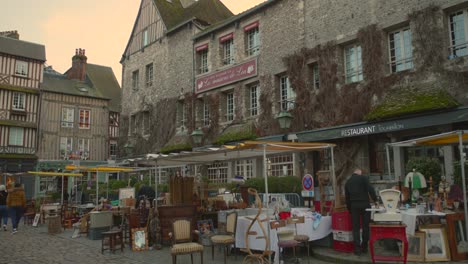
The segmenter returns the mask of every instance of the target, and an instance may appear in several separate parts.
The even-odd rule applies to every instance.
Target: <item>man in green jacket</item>
[[[20,220],[23,215],[24,209],[26,206],[26,199],[24,189],[22,188],[20,183],[15,183],[14,187],[9,193],[7,197],[7,205],[12,223],[13,229],[12,233],[15,234],[17,231],[18,224]]]

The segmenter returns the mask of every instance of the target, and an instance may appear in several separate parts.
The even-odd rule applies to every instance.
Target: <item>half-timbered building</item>
[[[46,60],[44,45],[18,40],[18,33],[9,35],[5,38],[5,34],[0,34],[0,171],[3,175],[0,180],[3,183],[14,180],[10,175],[34,169],[37,159],[37,148],[39,101],[40,87],[43,80],[43,67]]]

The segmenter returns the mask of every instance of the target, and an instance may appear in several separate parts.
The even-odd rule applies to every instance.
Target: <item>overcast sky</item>
[[[112,67],[119,83],[121,82],[121,73],[122,69],[119,61],[127,43],[139,8],[140,0],[12,0],[2,0],[2,14],[0,18],[0,31],[17,30],[22,40],[45,45],[46,51],[47,65],[52,65],[55,70],[64,73],[71,65],[71,58],[74,54],[76,48],[82,48],[86,50],[86,54],[90,63]],[[242,12],[266,0],[220,0],[235,14]]]

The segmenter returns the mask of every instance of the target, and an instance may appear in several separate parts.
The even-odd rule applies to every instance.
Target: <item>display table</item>
[[[314,231],[313,226],[313,222],[314,220],[309,217],[305,217],[305,223],[301,224],[297,224],[297,228],[298,234],[309,235],[309,241],[318,240],[324,238],[332,232],[331,225],[331,216],[322,216],[320,223]],[[236,238],[236,248],[246,248],[245,241],[246,232],[253,216],[239,216],[237,221]],[[275,229],[270,230],[270,250],[276,252],[275,256],[274,263],[279,263],[279,258],[277,232]],[[252,250],[265,250],[265,239],[256,239],[257,236],[249,236],[249,245]],[[251,231],[256,232],[258,236],[262,236],[262,232],[257,221],[252,227]],[[280,231],[285,230],[294,230],[294,224],[292,224],[278,230]],[[265,230],[268,230],[268,226],[267,222],[263,222]],[[265,219],[267,215],[262,215],[260,219]]]
[[[444,213],[434,211],[432,212],[418,213],[415,208],[411,208],[407,210],[403,210],[400,212],[402,217],[402,223],[406,225],[406,233],[414,236],[418,226],[418,218],[429,217],[445,217],[446,214]]]
[[[371,234],[369,244],[371,255],[372,263],[375,263],[375,261],[388,261],[392,262],[399,261],[403,261],[404,264],[406,264],[407,259],[408,247],[408,243],[406,233],[406,225],[378,224],[370,224],[370,232]],[[402,241],[403,246],[402,251],[404,256],[376,256],[374,250],[374,245],[375,241],[382,239],[388,239],[386,238],[396,239]]]

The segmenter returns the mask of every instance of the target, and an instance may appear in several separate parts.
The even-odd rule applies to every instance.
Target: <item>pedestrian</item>
[[[15,183],[14,188],[8,195],[7,198],[7,204],[9,212],[10,217],[12,222],[13,229],[12,233],[15,234],[17,231],[18,224],[20,220],[23,215],[23,212],[26,205],[26,201],[24,189],[22,188],[20,183]]]
[[[369,196],[375,203],[377,200],[375,189],[370,184],[368,178],[362,175],[362,169],[357,168],[346,182],[345,187],[346,206],[351,215],[352,225],[352,230],[354,245],[354,254],[359,256],[363,253],[368,253],[369,227],[371,215],[370,211],[366,211],[367,208],[371,208]],[[360,238],[360,226],[362,220],[362,242]]]
[[[3,230],[6,231],[7,231],[8,216],[7,201],[7,197],[8,193],[7,193],[5,185],[0,185],[0,220],[3,220]]]

